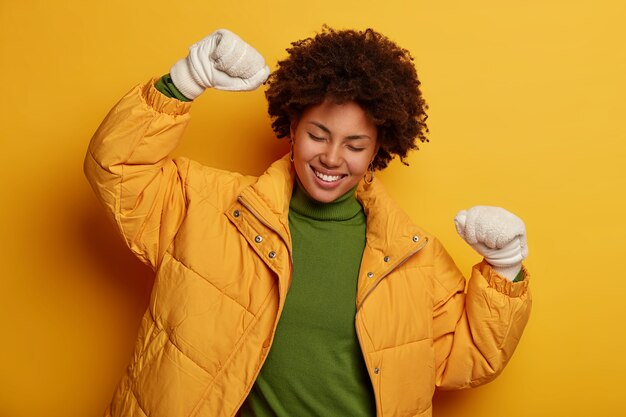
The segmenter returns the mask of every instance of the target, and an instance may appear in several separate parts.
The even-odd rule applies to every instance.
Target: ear
[[[293,143],[295,136],[296,131],[298,124],[298,119],[295,118],[291,120],[290,125],[290,139]]]
[[[377,143],[371,160],[370,163],[371,164],[373,163],[377,155],[380,148],[380,144],[378,143]]]

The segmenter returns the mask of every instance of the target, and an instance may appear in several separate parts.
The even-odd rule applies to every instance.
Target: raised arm
[[[458,214],[455,221],[459,234],[485,258],[474,267],[465,294],[465,282],[445,249],[437,242],[438,248],[433,276],[439,283],[441,289],[434,312],[434,340],[436,360],[436,386],[446,389],[455,389],[476,386],[490,381],[501,372],[511,357],[519,341],[530,314],[531,304],[528,275],[521,263],[527,254],[525,227],[519,218],[503,209],[495,207],[477,206]]]
[[[85,174],[96,194],[116,223],[128,246],[142,260],[156,269],[165,250],[175,235],[186,213],[185,180],[189,163],[184,159],[174,162],[170,156],[180,141],[189,119],[190,103],[165,95],[154,87],[157,80],[152,80],[146,84],[135,87],[114,106],[95,133],[89,145],[84,164]],[[178,61],[170,71],[175,88],[187,98],[193,100],[209,87],[231,91],[253,90],[263,83],[270,73],[261,55],[232,32],[223,29],[215,32],[190,47],[188,56]]]

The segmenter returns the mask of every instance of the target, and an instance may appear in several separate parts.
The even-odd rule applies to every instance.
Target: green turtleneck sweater
[[[364,248],[366,219],[362,208],[355,196],[354,189],[332,203],[319,203],[311,199],[299,183],[294,189],[289,209],[289,224],[293,245],[293,272],[291,284],[270,352],[251,392],[241,410],[242,417],[261,416],[375,416],[375,403],[370,380],[366,370],[355,329],[357,277]]]

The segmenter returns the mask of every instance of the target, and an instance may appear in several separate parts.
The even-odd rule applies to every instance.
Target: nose
[[[330,143],[324,149],[319,158],[321,163],[327,168],[334,168],[340,165],[342,156],[341,155],[341,151],[340,147],[336,144]]]

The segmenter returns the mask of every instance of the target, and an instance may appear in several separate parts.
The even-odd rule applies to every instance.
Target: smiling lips
[[[318,171],[314,168],[312,167],[315,176],[325,182],[329,183],[333,183],[339,180],[345,176],[346,175],[329,175],[322,173]]]

